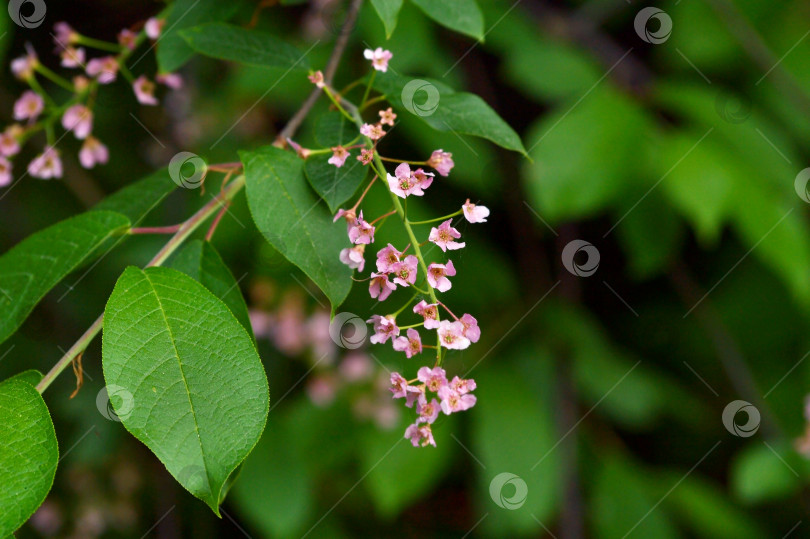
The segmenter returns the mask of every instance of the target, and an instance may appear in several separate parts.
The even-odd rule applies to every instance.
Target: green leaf
[[[352,122],[348,121],[344,115],[337,111],[330,111],[323,114],[318,118],[315,135],[316,141],[322,146],[327,147],[331,147],[339,145],[348,145],[349,142],[359,137],[359,132],[356,125]]]
[[[0,311],[3,315],[0,319],[0,343],[8,338],[21,324],[34,307],[48,292],[68,274],[97,254],[100,246],[111,237],[129,229],[130,222],[124,215],[107,211],[92,211],[60,222],[30,236],[0,257]]]
[[[226,21],[233,16],[240,4],[241,0],[176,0],[172,5],[162,33],[157,43],[157,60],[160,71],[164,73],[175,71],[188,61],[194,54],[193,50],[180,35],[180,31],[209,22],[218,21]]]
[[[153,173],[146,177],[122,188],[99,203],[92,209],[118,212],[128,217],[133,226],[139,223],[171,193],[179,186],[171,179],[166,168]]]
[[[367,169],[361,162],[349,157],[343,167],[339,168],[327,162],[331,155],[316,155],[308,158],[305,163],[305,171],[307,179],[312,187],[324,200],[333,214],[339,207],[353,196],[366,177]]]
[[[398,15],[403,3],[403,0],[370,0],[383,23],[385,28],[386,38],[390,38],[396,27]]]
[[[168,266],[184,273],[198,281],[226,305],[252,337],[253,333],[245,301],[236,280],[214,247],[208,242],[200,240],[194,240],[185,245],[170,261]]]
[[[180,33],[192,49],[201,54],[215,58],[243,63],[257,66],[290,69],[295,68],[308,69],[308,63],[304,55],[294,47],[269,33],[247,29],[232,25],[218,22],[214,22],[187,29]]]
[[[761,443],[750,443],[737,454],[732,463],[730,474],[730,481],[731,489],[737,499],[747,504],[755,504],[780,500],[796,495],[801,487],[802,480],[789,467],[798,470],[802,470],[800,458],[790,447],[779,445],[772,446],[773,450]]]
[[[8,382],[12,380],[20,380],[25,382],[33,386],[35,386],[40,382],[43,377],[43,374],[37,370],[33,369],[29,369],[19,373],[3,381],[2,383]]]
[[[406,77],[392,73],[379,74],[375,77],[374,88],[386,95],[389,102],[403,114],[413,114],[437,131],[471,135],[486,139],[504,148],[526,154],[524,146],[517,133],[490,107],[479,97],[473,94],[462,92],[454,92],[450,87],[436,80]]]
[[[483,42],[484,38],[484,19],[476,0],[410,0],[416,5],[429,17],[441,25],[460,33],[465,34]]]
[[[320,201],[308,187],[303,174],[303,161],[294,154],[269,146],[255,151],[240,152],[245,171],[248,204],[256,226],[270,244],[312,279],[323,291],[330,300],[334,309],[344,301],[351,287],[351,270],[339,261],[339,251],[347,245],[344,226],[332,222],[332,218]]]
[[[169,268],[151,267],[145,270],[129,267],[119,279],[105,308],[102,356],[105,381],[109,392],[119,397],[110,401],[126,429],[150,448],[182,486],[206,503],[218,515],[221,492],[229,477],[255,446],[263,431],[268,411],[269,398],[267,381],[262,364],[251,338],[226,305],[199,283],[181,272]]]
[[[29,518],[45,499],[53,483],[59,457],[57,439],[47,406],[41,396],[32,385],[21,379],[12,379],[0,384],[0,485],[0,537],[5,537],[15,531]]]

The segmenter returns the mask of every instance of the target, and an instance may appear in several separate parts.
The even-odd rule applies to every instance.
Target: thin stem
[[[220,205],[232,199],[245,184],[244,176],[240,176],[229,185],[227,189],[211,200],[180,226],[177,232],[164,246],[147,265],[148,267],[161,265],[194,231],[218,209]],[[73,360],[78,354],[83,352],[96,335],[100,332],[103,326],[103,313],[47,373],[35,388],[42,394],[51,384],[54,380]]]
[[[121,53],[125,48],[118,44],[113,43],[89,37],[82,35],[80,35],[75,38],[75,43],[83,45],[101,50],[118,53]]]
[[[375,175],[359,198],[356,202],[354,206],[352,207],[351,211],[356,211],[362,201],[366,195],[369,191],[371,187],[375,182],[379,175]]]
[[[178,223],[177,225],[158,227],[146,227],[130,228],[128,232],[130,234],[172,234],[177,232],[182,225]]]
[[[358,109],[362,111],[366,109],[371,105],[378,102],[384,101],[387,97],[386,95],[382,95],[371,99],[366,102],[363,106]]]
[[[445,220],[462,214],[463,210],[459,210],[454,213],[432,219],[420,221],[409,221],[409,224],[414,225],[427,224]]]
[[[459,319],[443,302],[439,301],[439,303],[455,320],[459,320]]]
[[[400,330],[405,330],[420,327],[422,327],[424,323],[423,322],[419,322],[421,323],[418,323],[406,326],[398,326]]]
[[[373,69],[370,77],[369,77],[367,85],[359,107],[360,110],[363,110],[370,92],[374,80],[376,76],[376,69]]]
[[[329,98],[341,114],[349,120],[353,122],[354,118],[341,106],[340,102],[336,99],[329,86],[325,86],[323,89],[328,98]]]
[[[51,70],[40,63],[35,64],[35,70],[42,75],[56,84],[60,86],[70,92],[75,92],[75,87],[70,82]]]
[[[383,157],[381,155],[381,160],[383,161],[401,163],[407,163],[417,165],[428,165],[427,161],[421,161],[403,160],[391,158]]]
[[[392,316],[396,317],[398,315],[408,307],[409,307],[414,300],[415,299],[419,296],[419,293],[417,292],[409,299],[407,303],[406,303],[398,310],[396,312],[392,313]]]
[[[213,221],[205,237],[206,241],[211,241],[215,231],[224,215],[228,209],[230,205],[230,201],[224,204],[223,204],[222,208]]]
[[[387,217],[396,213],[396,209],[382,215],[376,219],[369,223],[371,225]]]

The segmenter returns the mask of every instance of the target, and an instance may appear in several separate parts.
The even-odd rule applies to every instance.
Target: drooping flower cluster
[[[11,72],[28,87],[14,103],[13,116],[16,123],[9,126],[0,134],[0,187],[9,185],[12,180],[12,164],[10,159],[19,153],[26,142],[39,131],[44,131],[46,142],[44,150],[27,165],[27,173],[41,179],[60,178],[63,170],[60,154],[55,146],[62,137],[56,137],[52,126],[58,121],[65,130],[83,142],[78,157],[82,166],[88,169],[108,161],[109,153],[105,145],[93,135],[93,105],[99,85],[110,84],[118,78],[119,73],[128,80],[139,103],[146,105],[158,105],[155,95],[156,85],[144,75],[135,78],[123,63],[146,38],[156,41],[165,21],[153,17],[145,23],[142,31],[136,32],[125,28],[117,35],[117,43],[110,43],[84,36],[64,22],[57,22],[52,29],[56,53],[60,58],[60,66],[66,69],[76,69],[81,71],[68,79],[43,65],[33,48],[26,44],[26,54],[11,61]],[[38,77],[70,92],[68,99],[61,106],[46,92]],[[163,74],[156,77],[156,81],[174,89],[183,85],[177,74]],[[88,59],[87,49],[101,50],[104,55]]]

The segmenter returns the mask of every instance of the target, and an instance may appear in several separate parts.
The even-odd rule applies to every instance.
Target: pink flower
[[[470,392],[476,389],[476,382],[472,379],[461,379],[456,375],[448,384],[450,389],[460,394],[465,394]]]
[[[427,164],[433,168],[442,176],[448,176],[451,170],[454,166],[454,162],[452,159],[452,153],[444,152],[441,148],[433,152],[427,162]]]
[[[412,356],[422,352],[422,345],[419,333],[415,329],[411,328],[407,330],[407,337],[403,336],[399,336],[393,340],[392,344],[395,351],[405,352],[407,358],[411,358]]]
[[[385,135],[385,132],[380,124],[370,124],[364,123],[360,129],[360,133],[365,136],[372,140],[377,140],[381,138]]]
[[[9,185],[12,181],[12,165],[10,161],[5,157],[0,157],[0,187],[4,187]]]
[[[390,190],[399,197],[404,198],[412,194],[420,197],[424,194],[415,178],[411,172],[409,165],[406,163],[401,163],[395,170],[395,177],[387,173],[387,178]]]
[[[14,104],[14,112],[13,112],[15,120],[23,120],[28,119],[31,121],[35,120],[44,109],[44,102],[41,96],[33,91],[27,89]]]
[[[446,371],[440,367],[431,368],[424,366],[417,371],[417,379],[425,384],[427,389],[433,392],[438,392],[443,387],[447,386]]]
[[[298,156],[303,159],[307,159],[311,152],[309,149],[304,148],[299,144],[287,137],[287,142],[290,147],[295,150]]]
[[[447,320],[442,320],[439,324],[438,333],[440,340],[442,346],[449,349],[455,349],[459,350],[466,349],[470,344],[470,340],[464,336],[464,327],[462,323],[457,321],[451,322]]]
[[[433,173],[426,173],[423,169],[419,168],[413,172],[413,177],[419,189],[426,189],[432,184],[434,175]],[[420,191],[419,195],[423,194]]]
[[[396,289],[396,285],[388,281],[388,274],[372,272],[369,287],[369,292],[371,297],[379,301],[383,301],[389,297],[392,291]]]
[[[361,154],[357,158],[363,165],[367,165],[373,161],[374,155],[374,150],[365,149],[361,149]]]
[[[388,339],[399,335],[400,331],[399,327],[396,325],[395,318],[390,315],[384,316],[374,315],[366,322],[373,323],[375,334],[370,339],[371,342],[375,344],[384,344]]]
[[[353,209],[347,210],[340,208],[333,218],[333,223],[342,217],[347,221],[348,227],[351,227],[356,220],[357,216]]]
[[[386,247],[378,251],[376,264],[377,268],[380,273],[388,273],[392,271],[392,266],[400,261],[401,252],[396,249],[390,242]]]
[[[126,48],[130,50],[134,50],[136,44],[137,34],[128,29],[122,29],[117,36],[119,44]]]
[[[440,409],[440,403],[434,397],[430,402],[420,403],[417,406],[417,412],[419,416],[417,423],[422,422],[429,424],[433,424],[438,417]]]
[[[447,265],[435,263],[429,265],[427,278],[430,285],[441,292],[449,290],[452,286],[447,276],[456,276],[456,271],[453,265],[452,261],[448,260]]]
[[[353,223],[349,225],[348,235],[350,240],[353,244],[369,244],[374,242],[374,232],[375,228],[363,219],[362,210],[359,216]]]
[[[344,165],[346,160],[350,154],[344,147],[340,146],[336,146],[331,148],[333,155],[329,158],[328,163],[333,165],[339,168]]]
[[[393,111],[391,107],[387,108],[389,109],[377,111],[381,119],[380,122],[381,125],[387,125],[394,127],[394,122],[397,116]]]
[[[364,256],[365,244],[361,244],[350,248],[345,248],[340,251],[339,257],[340,261],[352,269],[356,269],[360,272],[362,272],[364,268]]]
[[[425,300],[421,300],[418,304],[413,307],[413,312],[423,317],[424,319],[424,327],[427,329],[434,329],[439,327],[438,312],[437,304],[428,304]]]
[[[157,40],[160,34],[165,23],[165,20],[152,17],[147,20],[144,27],[145,32],[148,38],[152,40]]]
[[[473,343],[478,342],[481,333],[476,319],[471,314],[464,314],[459,320],[463,326],[463,336],[468,339]]]
[[[32,47],[28,44],[26,44],[27,54],[24,56],[16,58],[11,62],[11,71],[19,80],[26,80],[33,76],[35,68],[38,64],[38,58]]]
[[[144,105],[157,105],[158,101],[154,96],[155,84],[146,77],[142,75],[133,82],[133,89],[138,102]]]
[[[425,385],[420,385],[416,386],[408,386],[408,392],[406,395],[406,401],[405,403],[406,407],[411,408],[413,407],[414,403],[420,404],[426,402],[425,391]]]
[[[314,73],[308,76],[308,79],[319,88],[324,88],[325,86],[324,77],[322,72],[319,70]]]
[[[392,372],[390,376],[391,390],[393,394],[393,398],[401,398],[405,397],[410,387],[406,379],[400,374],[396,372]]]
[[[15,155],[20,151],[20,147],[18,137],[22,135],[23,129],[18,125],[15,124],[8,127],[4,132],[0,134],[0,155],[9,157]]]
[[[87,107],[81,104],[77,104],[68,108],[63,115],[62,120],[62,126],[69,131],[73,131],[77,139],[84,139],[91,133],[93,124],[93,114]]]
[[[369,60],[371,60],[373,68],[382,72],[386,72],[388,67],[388,63],[393,56],[391,52],[378,47],[376,50],[366,49],[364,52],[364,57]]]
[[[97,164],[107,164],[109,157],[109,153],[106,146],[93,136],[88,136],[85,140],[79,152],[79,160],[82,166],[88,169],[92,168]]]
[[[163,74],[158,74],[156,77],[156,81],[174,90],[180,89],[183,85],[183,80],[181,76],[175,73],[167,73]]]
[[[415,447],[431,445],[436,447],[436,445],[430,425],[427,424],[420,426],[416,424],[408,426],[405,432],[405,438],[410,440],[414,448]]]
[[[444,386],[439,392],[439,397],[441,400],[441,406],[442,410],[446,415],[450,415],[452,413],[467,410],[475,405],[477,398],[473,395],[468,393],[462,394],[452,389],[448,386]]]
[[[83,48],[66,47],[60,52],[61,62],[61,66],[67,68],[76,68],[84,65],[85,59],[85,49]]]
[[[471,223],[477,223],[486,222],[490,212],[488,208],[470,203],[469,198],[462,207],[464,217]]]
[[[105,57],[92,59],[87,63],[86,70],[87,74],[92,77],[96,77],[100,84],[108,84],[114,81],[116,78],[119,67],[116,57],[110,56]]]
[[[453,240],[460,238],[461,234],[456,229],[451,226],[452,219],[448,219],[441,224],[438,228],[434,227],[432,228],[429,236],[429,240],[439,246],[444,252],[448,249],[455,250],[465,247],[465,242],[460,243]]]
[[[58,151],[51,147],[47,147],[44,151],[33,159],[29,164],[27,169],[29,174],[34,177],[42,179],[58,178],[62,176],[63,171],[61,161],[59,157]]]
[[[394,275],[394,282],[404,287],[414,284],[417,276],[418,259],[414,255],[409,255],[402,261],[396,263],[391,266],[391,271]]]
[[[61,21],[54,24],[53,28],[54,32],[54,40],[57,46],[66,46],[76,41],[79,35],[69,24],[63,21]]]

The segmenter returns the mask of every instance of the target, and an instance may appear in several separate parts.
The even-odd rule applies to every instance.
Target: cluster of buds
[[[11,61],[11,70],[15,77],[29,86],[14,103],[13,114],[16,123],[9,126],[0,134],[0,186],[8,186],[12,180],[12,164],[10,159],[18,153],[26,141],[39,131],[45,131],[46,147],[27,166],[28,175],[42,179],[60,178],[63,173],[61,158],[55,146],[59,139],[55,138],[53,126],[59,120],[64,129],[83,142],[78,155],[80,165],[89,169],[98,164],[105,164],[109,158],[108,148],[93,134],[93,105],[99,85],[109,84],[115,81],[119,73],[128,80],[139,103],[146,105],[158,105],[155,95],[155,83],[143,75],[135,78],[123,63],[144,39],[158,40],[164,21],[156,18],[150,18],[139,33],[125,28],[117,36],[117,44],[84,36],[64,22],[55,23],[53,35],[61,67],[82,71],[68,79],[43,65],[32,47],[26,44],[26,54]],[[45,90],[38,80],[38,75],[70,93],[69,99],[59,105]],[[174,89],[179,88],[183,83],[177,74],[157,74],[156,81]],[[87,48],[101,51],[106,55],[88,59]]]

